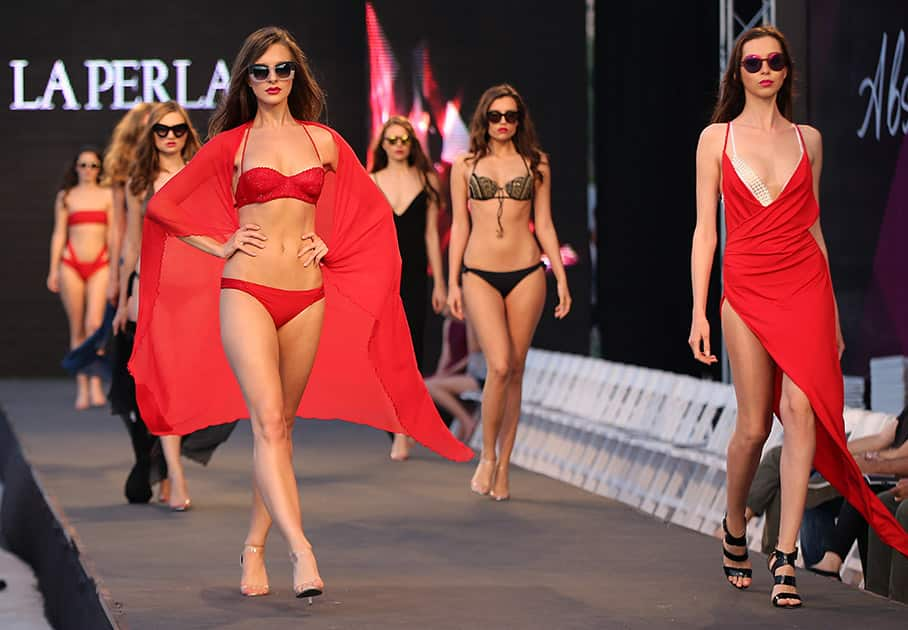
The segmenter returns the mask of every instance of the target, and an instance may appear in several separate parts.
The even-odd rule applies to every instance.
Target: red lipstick
[[[277,94],[281,92],[281,88],[276,86],[274,86],[266,89],[267,93],[272,95]]]

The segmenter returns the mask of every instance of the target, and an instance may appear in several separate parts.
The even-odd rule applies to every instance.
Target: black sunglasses
[[[386,136],[384,139],[385,142],[392,145],[396,145],[401,144],[405,146],[409,144],[411,139],[408,134],[404,134],[399,136]]]
[[[512,124],[518,121],[520,117],[520,112],[515,110],[510,110],[505,112],[501,112],[496,110],[488,110],[486,116],[489,123],[499,123],[503,117],[506,122]]]
[[[296,65],[294,61],[286,61],[271,66],[264,64],[253,64],[249,66],[248,73],[252,80],[256,82],[264,82],[268,80],[270,76],[272,67],[277,80],[285,80],[294,76]]]
[[[95,169],[100,168],[100,164],[96,162],[79,162],[78,161],[77,166],[81,168],[90,168]]]
[[[747,72],[753,74],[759,72],[762,68],[764,60],[768,63],[769,68],[774,71],[780,71],[787,66],[787,61],[783,53],[778,52],[774,52],[763,58],[756,55],[748,55],[743,59],[741,64]]]
[[[174,137],[179,138],[185,135],[189,129],[188,124],[184,123],[170,126],[159,123],[153,125],[152,130],[158,137],[165,138],[172,130]]]

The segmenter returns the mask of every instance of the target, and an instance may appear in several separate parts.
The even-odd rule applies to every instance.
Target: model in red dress
[[[401,266],[390,208],[347,144],[334,131],[311,122],[321,114],[322,95],[295,40],[285,30],[269,26],[249,35],[234,63],[230,87],[210,125],[211,139],[187,166],[150,200],[144,226],[138,331],[130,367],[135,377],[139,407],[151,431],[160,434],[185,434],[202,427],[249,416],[254,434],[254,475],[252,515],[243,553],[242,594],[259,596],[270,592],[262,552],[273,518],[290,546],[297,597],[319,595],[324,588],[309,541],[303,532],[298,488],[293,468],[291,431],[295,416],[363,422],[388,431],[406,433],[446,457],[464,462],[473,453],[451,435],[440,419],[419,375],[398,290]]]
[[[801,605],[794,576],[797,538],[805,504],[808,479],[813,466],[855,506],[888,544],[908,553],[908,535],[871,491],[846,446],[843,418],[843,383],[839,360],[843,346],[817,203],[822,157],[820,134],[815,129],[790,123],[792,67],[784,37],[773,27],[759,27],[742,34],[732,54],[712,124],[702,133],[697,152],[697,221],[692,250],[694,311],[689,342],[697,360],[714,364],[705,312],[708,281],[716,240],[716,206],[720,189],[725,203],[727,237],[723,268],[722,322],[738,400],[737,426],[728,447],[724,566],[729,583],[740,589],[751,585],[751,570],[744,537],[745,525],[745,501],[775,412],[785,426],[781,467],[782,489],[779,539],[769,561],[774,580],[771,603],[782,608]]]

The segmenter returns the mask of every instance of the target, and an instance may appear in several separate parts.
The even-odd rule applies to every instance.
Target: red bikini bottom
[[[324,291],[323,286],[307,290],[286,290],[232,278],[221,278],[221,289],[233,289],[245,292],[258,300],[271,316],[276,328],[279,329],[285,324],[314,303],[324,298]]]
[[[87,281],[95,273],[108,265],[107,249],[106,245],[92,262],[86,263],[78,260],[72,247],[71,243],[67,243],[67,247],[61,260],[61,262],[76,271],[83,281]]]

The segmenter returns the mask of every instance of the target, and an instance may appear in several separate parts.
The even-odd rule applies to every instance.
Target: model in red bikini
[[[862,479],[861,472],[846,447],[843,419],[843,383],[839,359],[844,348],[831,281],[826,246],[820,225],[818,200],[822,155],[821,136],[814,127],[791,124],[793,67],[784,36],[773,27],[756,27],[741,35],[731,55],[711,125],[702,132],[697,151],[697,221],[692,247],[693,313],[689,343],[696,359],[709,365],[717,361],[710,348],[710,329],[705,315],[710,271],[717,240],[716,209],[720,192],[725,203],[727,238],[723,261],[722,327],[731,365],[738,407],[736,428],[727,450],[727,516],[724,522],[724,571],[731,585],[741,590],[750,586],[753,577],[745,539],[745,502],[775,412],[785,426],[781,468],[781,519],[779,537],[768,564],[774,580],[772,605],[789,608],[801,606],[794,576],[797,542],[811,468],[816,467],[892,546],[908,554],[908,537]]]
[[[210,122],[210,139],[190,163],[150,200],[144,225],[138,331],[130,368],[135,376],[138,402],[150,431],[159,434],[185,434],[205,426],[250,417],[254,436],[254,477],[252,514],[243,552],[242,594],[252,596],[270,592],[262,553],[273,519],[290,546],[295,595],[310,598],[324,589],[310,542],[303,531],[299,493],[293,467],[291,432],[295,417],[350,420],[409,435],[451,459],[468,460],[473,453],[451,436],[436,412],[417,370],[399,294],[400,264],[390,207],[339,134],[314,122],[322,111],[322,94],[297,43],[285,29],[267,27],[250,34],[236,58],[228,91]]]
[[[80,151],[65,174],[63,185],[57,194],[55,204],[55,220],[50,249],[50,267],[46,284],[50,291],[60,294],[69,322],[71,349],[78,346],[102,324],[109,275],[108,268],[108,252],[111,236],[112,197],[110,188],[100,184],[101,158],[99,151],[90,148]],[[106,403],[100,375],[96,373],[81,373],[76,376],[77,386],[76,409],[83,410],[91,405],[100,406]]]

